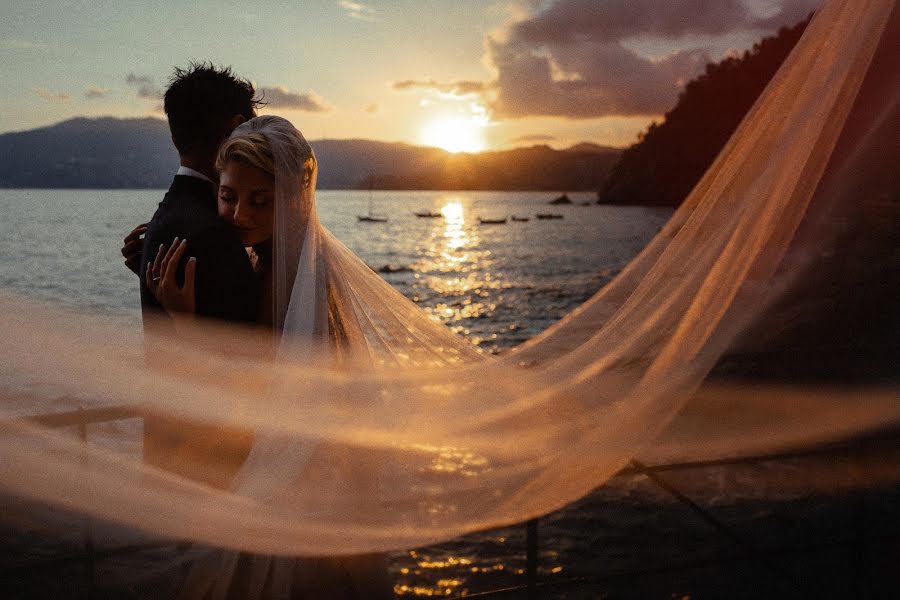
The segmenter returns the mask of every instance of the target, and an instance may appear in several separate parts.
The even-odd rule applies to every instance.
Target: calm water
[[[572,194],[575,205],[548,207],[549,193],[514,193],[376,192],[373,196],[374,211],[390,217],[388,223],[359,223],[355,215],[368,211],[369,192],[320,191],[317,201],[324,224],[399,290],[483,347],[497,352],[536,334],[598,290],[644,246],[671,214],[671,210],[634,207],[580,206],[591,194]],[[162,191],[84,191],[0,190],[0,286],[43,300],[121,316],[139,326],[137,279],[123,267],[119,253],[122,238],[134,225],[150,218]],[[540,576],[554,578],[612,572],[680,561],[686,549],[694,560],[733,552],[729,542],[712,533],[680,504],[672,502],[641,477],[615,479],[580,502],[540,520]],[[391,554],[391,569],[397,580],[397,594],[413,596],[455,595],[524,584],[525,550],[523,525],[469,535],[440,545]],[[836,535],[851,526],[853,515],[826,509],[821,497],[794,499],[787,510],[775,512],[756,470],[727,470],[703,474],[728,492],[728,500],[711,498],[719,516],[764,544],[783,531]],[[694,593],[698,584],[657,576],[652,586],[610,583],[615,597],[682,597],[674,592]],[[477,217],[508,217],[514,214],[532,217],[529,222],[479,226]],[[444,213],[440,219],[419,219],[412,213],[426,208]],[[562,220],[535,220],[534,213],[551,211],[565,215]],[[557,593],[551,597],[601,597],[585,590]],[[707,584],[717,576],[706,572],[702,580]]]
[[[575,206],[546,206],[552,195],[544,193],[514,193],[376,192],[372,194],[374,210],[389,217],[388,223],[359,223],[355,215],[367,213],[369,192],[321,191],[316,199],[324,225],[402,292],[489,351],[507,347],[534,335],[590,296],[646,244],[672,212],[664,208],[581,206],[576,203],[591,200],[591,194],[572,194]],[[122,238],[133,226],[150,218],[163,191],[0,190],[0,288],[12,289],[40,299],[139,319],[136,278],[122,266],[119,250]],[[532,217],[529,222],[510,222],[505,225],[479,225],[477,219],[515,215]],[[535,220],[534,213],[551,211],[565,216],[558,220]],[[412,213],[424,209],[443,212],[442,218],[418,218]]]

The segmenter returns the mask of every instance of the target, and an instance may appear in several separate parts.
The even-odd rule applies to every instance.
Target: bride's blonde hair
[[[265,135],[259,132],[249,132],[228,138],[220,148],[216,160],[216,169],[221,172],[229,162],[236,161],[262,170],[274,178],[275,174],[275,162],[271,147]]]
[[[237,161],[247,165],[261,169],[272,177],[276,177],[275,160],[270,141],[262,131],[257,130],[243,131],[238,130],[220,146],[216,160],[215,167],[220,172],[224,169],[228,162]],[[290,123],[281,117],[269,116],[251,118],[246,124],[261,127],[285,124],[298,135],[292,149],[300,166],[300,185],[305,187],[311,184],[313,174],[317,167],[315,157],[310,148],[302,137]]]

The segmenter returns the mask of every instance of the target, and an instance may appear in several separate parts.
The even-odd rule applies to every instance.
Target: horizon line
[[[326,141],[355,142],[370,142],[439,150],[448,154],[458,155],[465,154],[474,155],[540,147],[547,147],[556,151],[565,151],[581,145],[586,144],[609,150],[622,151],[634,144],[617,146],[586,140],[579,141],[559,148],[552,146],[549,140],[536,141],[530,145],[526,142],[521,145],[510,145],[473,152],[469,151],[463,151],[451,152],[441,147],[399,140],[385,140],[369,138],[340,138],[320,137],[318,138],[308,138],[310,143]],[[0,136],[28,133],[39,130],[52,128],[71,121],[83,120],[88,121],[113,120],[118,121],[157,121],[165,124],[167,119],[152,115],[119,117],[112,115],[91,116],[83,115],[76,115],[49,124],[23,129],[0,131]]]

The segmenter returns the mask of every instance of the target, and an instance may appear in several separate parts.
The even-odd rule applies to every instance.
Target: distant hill
[[[171,141],[167,123],[158,119],[75,118],[49,127],[0,135],[0,187],[44,188],[167,188],[178,165],[178,158]]]
[[[602,184],[622,150],[597,146],[556,151],[545,144],[526,148],[475,154],[451,154],[440,150],[415,148],[400,171],[397,165],[376,166],[358,187],[380,189],[517,190],[555,190],[572,191],[595,190]],[[321,162],[328,164],[324,157]]]
[[[612,152],[620,153],[622,149],[618,149],[606,146],[599,145],[587,142],[583,142],[565,149],[566,152],[573,152],[596,153],[600,154]]]
[[[729,57],[716,64],[708,64],[704,73],[687,84],[675,107],[666,114],[662,124],[652,124],[635,145],[625,150],[598,194],[600,203],[622,204],[679,205],[710,165],[769,81],[798,41],[807,24],[808,19],[790,28],[782,28],[777,35],[765,38],[740,57]]]
[[[320,164],[319,187],[326,189],[447,189],[494,190],[596,190],[602,183],[621,150],[584,143],[562,151],[543,146],[477,154],[452,154],[436,148],[362,140],[320,140],[312,143]],[[98,119],[76,118],[49,127],[0,135],[0,188],[167,188],[178,163],[166,122],[158,119],[119,119],[107,117]]]

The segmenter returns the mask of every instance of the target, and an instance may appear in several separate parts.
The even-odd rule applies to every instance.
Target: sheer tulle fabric
[[[5,296],[0,334],[5,341],[0,382],[5,417],[0,442],[0,485],[8,496],[38,500],[162,536],[271,555],[335,555],[409,547],[544,514],[585,495],[638,455],[679,459],[821,441],[899,421],[896,387],[885,387],[852,397],[809,389],[775,390],[747,386],[707,388],[689,415],[679,414],[716,362],[770,308],[828,242],[829,222],[853,197],[863,176],[869,193],[897,192],[896,160],[884,156],[884,139],[896,139],[900,85],[890,44],[897,39],[898,17],[893,0],[830,1],[817,12],[798,45],[692,194],[650,245],[605,289],[539,337],[498,358],[484,356],[395,291],[320,225],[314,209],[315,161],[287,132],[268,129],[278,164],[275,316],[282,334],[275,352],[270,333],[209,324],[198,337],[166,341],[168,371],[145,371],[139,332],[124,330],[114,319],[66,313]],[[234,430],[253,433],[250,457],[228,490],[203,484],[199,464],[197,478],[144,465],[133,427],[93,428],[87,450],[70,431],[53,431],[13,417],[69,406],[119,406],[218,427],[224,440]],[[774,409],[773,396],[794,403]],[[716,402],[703,404],[712,389]]]

